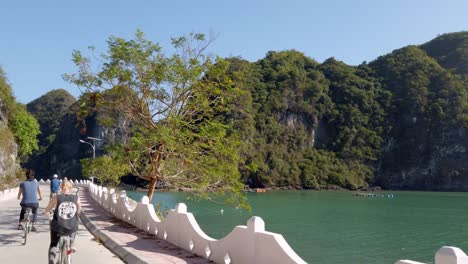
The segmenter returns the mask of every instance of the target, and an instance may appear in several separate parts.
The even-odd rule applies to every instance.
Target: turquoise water
[[[177,202],[187,203],[188,211],[192,212],[203,230],[212,237],[219,239],[226,235],[237,225],[246,225],[246,221],[253,215],[261,216],[265,222],[266,230],[282,234],[296,253],[309,263],[353,263],[364,264],[387,263],[392,264],[401,259],[409,259],[434,264],[434,254],[442,246],[456,246],[468,253],[468,193],[404,192],[393,192],[395,198],[373,198],[352,196],[351,192],[284,191],[283,191],[262,193],[248,193],[248,199],[253,209],[251,213],[204,201],[187,200],[185,193],[155,193],[153,203],[159,203],[168,208],[173,208]],[[140,192],[128,192],[128,196],[139,201],[144,194]],[[223,209],[224,213],[219,212]]]

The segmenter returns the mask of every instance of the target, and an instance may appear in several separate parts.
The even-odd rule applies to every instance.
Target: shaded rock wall
[[[34,166],[37,171],[38,178],[47,179],[56,173],[61,177],[67,177],[70,179],[82,179],[81,166],[80,159],[88,158],[92,158],[93,154],[93,149],[89,144],[80,143],[80,139],[93,144],[93,140],[88,140],[87,137],[101,138],[102,140],[95,142],[96,156],[97,157],[105,153],[104,147],[109,143],[118,142],[125,142],[127,138],[127,123],[123,120],[119,121],[115,127],[107,128],[98,123],[99,114],[87,117],[84,123],[78,120],[76,114],[78,105],[76,104],[71,107],[69,112],[65,114],[61,122],[54,141],[45,153],[37,158],[34,162]]]
[[[3,110],[1,98],[0,101],[0,179],[7,176],[11,176],[15,175],[18,168],[17,159],[17,155],[18,147],[14,139],[14,137],[10,130],[8,129],[6,115],[1,109]]]

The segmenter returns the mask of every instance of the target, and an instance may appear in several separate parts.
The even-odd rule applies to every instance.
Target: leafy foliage
[[[81,160],[83,171],[82,170],[83,175],[88,177],[95,176],[99,179],[101,183],[107,186],[117,186],[120,182],[120,177],[122,174],[129,173],[130,169],[127,163],[123,163],[107,155],[103,155],[105,156],[98,157],[94,160],[90,158]]]
[[[18,103],[13,95],[11,88],[7,82],[5,74],[0,67],[0,112],[5,113],[9,128],[13,134],[16,141],[19,147],[18,154],[24,161],[25,157],[33,152],[33,151],[38,149],[37,140],[37,135],[40,133],[39,126],[36,119],[28,113],[24,105]]]
[[[239,91],[227,74],[227,63],[219,58],[213,59],[203,53],[211,42],[200,33],[171,39],[176,52],[170,56],[165,55],[160,46],[146,39],[141,31],[137,31],[135,39],[130,40],[114,37],[109,38],[107,54],[101,56],[103,63],[97,73],[90,71],[91,61],[76,50],[73,55],[73,59],[79,70],[77,74],[65,75],[66,79],[84,88],[86,92],[95,95],[87,105],[98,110],[119,109],[121,115],[131,123],[131,136],[128,142],[112,146],[109,150],[115,159],[128,162],[132,173],[150,182],[148,195],[151,200],[153,190],[159,180],[174,186],[186,186],[198,191],[200,195],[206,195],[211,191],[230,194],[228,201],[246,207],[245,198],[241,192],[243,186],[240,180],[238,169],[239,157],[239,135],[234,131],[230,131],[218,113],[226,111]],[[116,116],[109,113],[104,123],[111,123]],[[103,100],[105,92],[113,95]]]
[[[16,100],[14,96],[11,88],[7,81],[7,78],[5,73],[1,67],[0,68],[0,113],[4,113],[8,116],[10,112],[14,111],[16,107]]]
[[[420,46],[422,50],[426,51],[427,54],[435,59],[440,65],[454,74],[459,74],[465,77],[465,81],[468,81],[468,31],[459,32],[441,35],[434,39]]]
[[[37,121],[32,115],[27,112],[25,107],[23,105],[17,106],[17,110],[15,111],[14,115],[10,116],[9,126],[12,131],[19,146],[18,153],[19,156],[24,159],[28,155],[32,153],[33,151],[38,149],[38,145],[37,136],[40,132],[39,125]]]
[[[300,177],[304,188],[311,189],[320,189],[329,185],[341,186],[350,189],[355,189],[365,187],[367,187],[367,182],[372,178],[373,174],[372,168],[354,160],[347,161],[338,158],[335,153],[322,150],[311,150],[306,153],[303,160],[298,164],[301,171]]]
[[[312,148],[313,136],[310,132],[317,125],[317,121],[331,104],[330,99],[327,94],[328,90],[324,76],[317,69],[318,64],[297,51],[287,51],[285,52],[269,52],[266,58],[256,63],[260,77],[260,85],[253,87],[252,91],[255,126],[257,132],[254,138],[254,151],[251,155],[248,166],[252,168],[251,184],[263,186],[276,185],[280,186],[287,185],[300,185],[300,171],[298,161],[302,159],[303,153],[307,148]]]
[[[357,67],[351,67],[332,58],[326,61],[320,66],[320,70],[324,73],[329,82],[329,95],[335,105],[326,114],[327,123],[336,131],[332,136],[334,140],[330,142],[326,148],[338,153],[345,159],[354,159],[362,162],[378,160],[381,147],[383,142],[382,135],[384,132],[385,109],[389,104],[390,93],[381,89],[380,84],[370,76],[372,73],[371,69],[365,65]]]
[[[265,59],[253,64],[230,58],[231,74],[239,87],[243,89],[245,95],[241,105],[233,107],[232,112],[243,112],[242,121],[238,121],[236,126],[248,145],[242,150],[245,161],[241,168],[244,181],[253,186],[296,186],[319,189],[334,185],[350,188],[367,187],[367,181],[372,178],[373,168],[365,164],[378,159],[383,140],[380,135],[384,130],[383,125],[385,114],[382,104],[387,103],[390,95],[381,89],[377,81],[371,76],[372,70],[365,65],[355,68],[331,59],[320,65],[297,51],[269,52]],[[327,131],[328,139],[319,138],[317,131],[325,124],[333,128]],[[323,149],[317,152],[316,148]]]

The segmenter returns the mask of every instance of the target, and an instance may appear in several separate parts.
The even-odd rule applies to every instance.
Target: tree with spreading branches
[[[67,74],[63,77],[70,82],[78,85],[89,100],[83,100],[82,108],[93,109],[100,114],[101,124],[111,125],[120,119],[129,122],[130,136],[126,142],[119,142],[110,146],[106,151],[114,160],[124,162],[128,167],[122,166],[122,175],[128,171],[149,182],[148,195],[150,201],[158,182],[175,187],[191,188],[195,193],[212,200],[232,203],[239,206],[248,207],[242,190],[243,186],[238,170],[240,142],[238,133],[225,124],[222,114],[233,104],[240,92],[228,75],[228,65],[223,59],[207,55],[207,49],[215,38],[206,39],[204,34],[192,33],[188,35],[171,39],[175,51],[170,55],[166,55],[160,45],[146,39],[142,31],[137,31],[134,39],[128,40],[117,37],[110,37],[107,42],[108,46],[107,53],[95,56],[93,60],[78,51],[73,51],[73,60],[79,71],[74,74]]]

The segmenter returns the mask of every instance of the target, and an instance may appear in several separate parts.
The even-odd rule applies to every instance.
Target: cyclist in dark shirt
[[[76,232],[78,228],[78,215],[81,209],[81,204],[78,195],[72,194],[73,184],[69,181],[64,181],[61,186],[61,193],[52,198],[47,206],[44,210],[44,214],[47,214],[53,208],[55,208],[52,220],[50,224],[50,230],[51,240],[49,248],[49,262],[53,264],[56,248],[61,235],[70,235],[72,239],[72,244],[73,245]],[[72,245],[73,252],[75,249]]]
[[[27,207],[32,208],[33,217],[32,222],[33,225],[31,229],[33,232],[37,232],[35,224],[37,217],[37,209],[39,206],[39,201],[42,200],[42,195],[40,190],[38,181],[34,179],[35,173],[33,170],[29,169],[26,172],[27,180],[20,184],[18,195],[18,200],[22,199],[21,200],[20,205],[22,208],[20,214],[18,229],[20,230],[22,229],[21,222],[23,221],[26,210]]]

